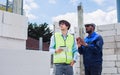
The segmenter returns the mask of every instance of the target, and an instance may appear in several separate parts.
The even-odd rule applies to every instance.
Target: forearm
[[[49,51],[52,55],[53,54],[55,53],[55,49],[51,49],[53,48],[49,49]]]
[[[56,53],[55,52],[55,45],[54,36],[52,36],[51,39],[49,48],[49,52],[52,54]]]
[[[97,53],[101,52],[102,49],[103,48],[94,44],[87,44],[89,45],[83,47],[88,48],[85,50],[91,50],[92,53]]]
[[[74,55],[73,60],[76,61],[77,61],[78,57],[78,52],[75,52]]]

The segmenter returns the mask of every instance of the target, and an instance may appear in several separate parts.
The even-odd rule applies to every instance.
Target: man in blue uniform
[[[103,61],[102,57],[103,53],[102,55],[103,44],[103,40],[101,36],[94,31],[95,29],[95,24],[91,23],[92,24],[85,24],[86,33],[88,33],[88,35],[84,40],[84,41],[80,38],[81,37],[77,38],[78,49],[79,53],[83,55],[83,61],[85,69],[85,75],[101,75],[102,69],[102,61]]]

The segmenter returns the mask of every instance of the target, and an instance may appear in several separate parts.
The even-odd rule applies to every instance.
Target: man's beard
[[[86,33],[91,33],[93,31],[86,31]]]

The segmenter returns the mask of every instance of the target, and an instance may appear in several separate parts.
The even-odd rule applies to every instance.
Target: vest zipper
[[[66,60],[65,64],[67,61],[67,53],[65,49],[65,51]],[[66,39],[65,38],[64,42],[65,47],[66,45],[67,36]]]
[[[66,46],[66,41],[68,36],[67,35],[65,40],[63,36],[62,35],[64,42],[64,46]],[[67,53],[65,49],[66,62],[65,63],[67,62]]]

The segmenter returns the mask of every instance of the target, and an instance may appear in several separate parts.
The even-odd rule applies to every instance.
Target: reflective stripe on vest
[[[53,61],[54,59],[53,63],[65,63],[70,64],[71,60],[72,62],[73,57],[72,48],[74,43],[74,39],[73,35],[69,34],[68,35],[65,41],[60,33],[55,33],[55,40],[56,44],[55,49],[57,49],[61,46],[66,46],[68,49],[68,51],[62,51],[62,52],[58,54],[59,53],[55,53],[53,57],[54,58]]]

